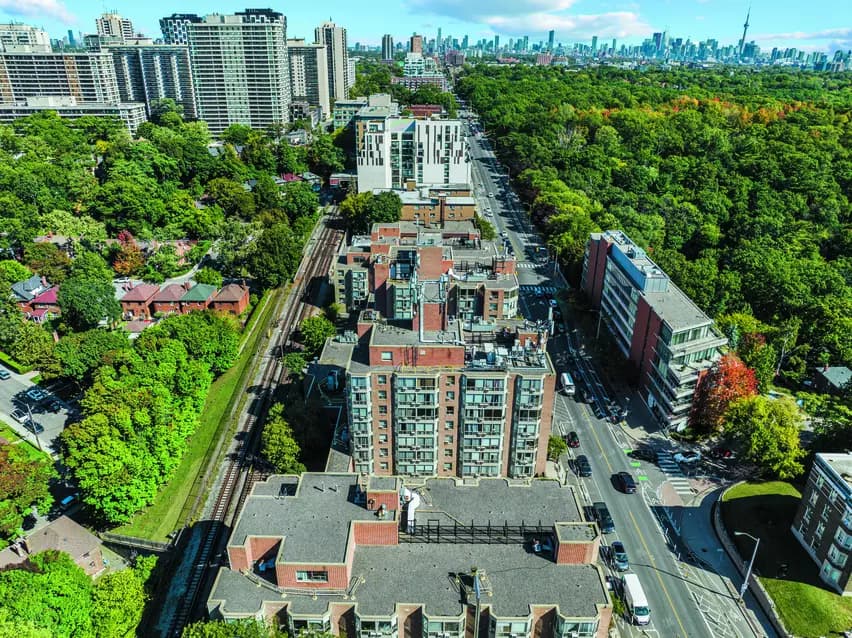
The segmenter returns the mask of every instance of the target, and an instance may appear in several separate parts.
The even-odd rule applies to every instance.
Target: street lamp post
[[[759,545],[760,539],[748,533],[735,531],[734,536],[745,536],[751,538],[755,543],[752,555],[747,568],[745,578],[739,592],[741,602],[748,586],[757,552]]]

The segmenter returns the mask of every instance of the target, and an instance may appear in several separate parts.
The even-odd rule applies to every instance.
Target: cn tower
[[[739,59],[741,60],[743,56],[744,46],[745,46],[747,33],[749,27],[750,9],[750,5],[749,7],[746,20],[744,24],[744,28],[742,38],[740,42],[739,53]]]

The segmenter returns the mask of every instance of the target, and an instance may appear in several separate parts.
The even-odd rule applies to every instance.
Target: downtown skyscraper
[[[382,40],[382,61],[392,61],[393,59],[394,47],[393,38],[391,34],[384,34]]]

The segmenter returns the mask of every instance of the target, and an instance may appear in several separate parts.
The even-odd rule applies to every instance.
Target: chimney
[[[184,282],[183,286],[186,291],[190,290],[192,286],[189,280],[188,280]]]
[[[829,366],[829,364],[827,363],[825,363],[823,369],[824,372],[828,370]]]
[[[48,285],[48,281],[47,283],[46,277],[42,276],[41,279],[41,284],[43,287],[47,287]]]

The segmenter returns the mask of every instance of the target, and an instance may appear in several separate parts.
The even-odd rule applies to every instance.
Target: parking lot
[[[21,375],[10,373],[9,379],[0,380],[0,418],[25,439],[55,456],[55,447],[57,438],[64,428],[69,415],[68,405],[58,397],[37,386]],[[34,422],[40,425],[43,429],[37,436],[23,426],[31,413]],[[55,400],[58,411],[52,413],[51,405]],[[20,420],[12,417],[14,413]],[[42,390],[44,397],[37,391]],[[32,396],[27,395],[28,390]]]

